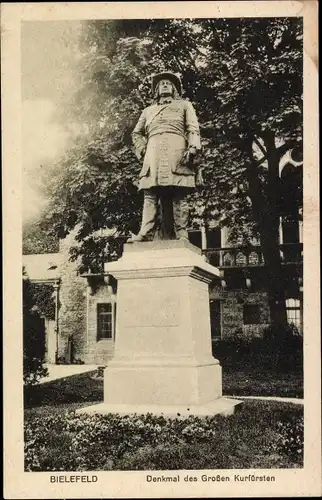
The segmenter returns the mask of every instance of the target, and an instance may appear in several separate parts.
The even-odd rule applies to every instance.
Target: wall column
[[[202,250],[207,250],[207,234],[206,229],[204,224],[202,224],[200,230],[201,228],[201,246]]]
[[[226,248],[224,247],[230,246],[228,242],[229,232],[229,231],[227,227],[222,227],[221,230],[221,247]]]
[[[55,363],[58,364],[59,350],[59,292],[60,284],[59,280],[55,282],[53,286],[54,290],[55,311],[55,336],[56,342],[55,359]]]

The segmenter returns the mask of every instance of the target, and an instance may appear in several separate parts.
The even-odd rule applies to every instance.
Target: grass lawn
[[[25,389],[25,408],[52,405],[61,407],[67,404],[67,407],[76,403],[76,407],[83,402],[84,403],[103,401],[103,377],[96,377],[96,372],[88,372],[80,374],[56,380]]]
[[[302,467],[303,438],[302,431],[303,406],[287,403],[245,400],[240,410],[228,418],[219,415],[205,419],[193,417],[171,420],[162,417],[146,416],[124,417],[112,415],[77,416],[72,412],[77,408],[103,400],[103,382],[101,378],[94,378],[94,373],[86,373],[34,387],[25,393],[25,444],[26,470],[151,470],[249,468],[279,468]]]
[[[303,378],[301,374],[296,373],[276,373],[272,372],[260,373],[248,370],[238,370],[234,371],[223,368],[223,394],[233,396],[265,396],[294,397],[303,398]],[[103,377],[97,378],[95,372],[85,373],[50,382],[33,387],[25,393],[25,407],[31,407],[53,405],[68,405],[86,403],[103,401]]]
[[[223,367],[223,392],[225,395],[238,396],[271,396],[297,398],[303,398],[303,374],[295,372],[291,373],[267,372],[256,372],[253,370],[228,370]]]

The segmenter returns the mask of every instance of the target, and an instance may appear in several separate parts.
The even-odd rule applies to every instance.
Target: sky
[[[45,22],[39,21],[35,22],[24,22],[22,26],[21,39],[21,74],[22,96],[22,114],[23,202],[23,213],[24,221],[36,219],[45,201],[36,189],[36,169],[40,164],[44,165],[49,161],[58,159],[64,150],[67,140],[67,135],[62,124],[58,123],[55,114],[59,107],[64,105],[65,97],[73,91],[77,58],[76,44],[80,29],[80,23],[76,21],[63,21]]]

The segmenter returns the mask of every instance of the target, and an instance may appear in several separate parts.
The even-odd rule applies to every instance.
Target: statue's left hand
[[[205,185],[205,184],[203,176],[203,170],[202,168],[198,168],[196,172],[195,183],[196,181],[196,187],[201,187]]]
[[[190,169],[195,171],[195,178],[196,186],[199,187],[205,186],[204,185],[203,170],[197,158],[196,160],[197,149],[194,147],[190,146],[185,153],[183,161],[185,165],[187,165]]]
[[[182,163],[187,166],[191,168],[193,167],[194,158],[196,154],[196,148],[192,147],[189,147],[185,152],[183,158]]]

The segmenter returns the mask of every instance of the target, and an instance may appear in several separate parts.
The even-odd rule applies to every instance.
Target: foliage
[[[84,364],[86,363],[82,360],[78,358],[73,358],[73,356],[71,361],[68,357],[60,356],[57,359],[57,364],[60,365],[72,364],[76,364],[81,365],[79,364]]]
[[[300,18],[234,19],[167,19],[128,21],[91,21],[84,23],[80,43],[79,77],[75,92],[62,111],[61,122],[74,123],[80,132],[73,146],[57,164],[50,165],[41,172],[49,205],[42,224],[61,238],[77,227],[77,238],[81,245],[73,250],[72,259],[82,258],[84,268],[88,267],[95,253],[94,267],[99,270],[109,254],[120,255],[121,246],[111,238],[107,247],[91,234],[101,228],[116,228],[119,234],[127,235],[138,230],[142,201],[137,192],[139,165],[131,147],[131,133],[143,107],[151,102],[149,74],[166,69],[181,73],[186,98],[194,102],[201,126],[203,154],[200,160],[206,184],[191,196],[191,224],[215,220],[231,229],[231,238],[249,242],[252,236],[259,236],[266,265],[266,281],[272,323],[286,324],[285,298],[279,247],[279,214],[297,220],[302,203],[302,180],[301,175],[291,176],[291,183],[280,178],[280,161],[289,150],[302,150],[302,22]]]
[[[32,283],[32,291],[35,304],[35,309],[36,307],[38,314],[47,318],[47,319],[54,320],[55,318],[55,303],[53,295],[54,293],[54,288],[51,284],[43,283]]]
[[[45,334],[43,321],[35,309],[35,300],[33,294],[33,287],[30,281],[25,276],[22,283],[23,287],[23,380],[26,385],[32,385],[38,382],[39,378],[46,376],[48,371],[44,366],[45,344]]]
[[[45,230],[42,226],[40,219],[38,219],[33,221],[25,222],[23,226],[23,246],[22,251],[24,255],[35,254],[50,253],[54,253],[59,251],[59,242],[57,236],[52,234],[47,230]]]
[[[275,325],[271,325],[265,329],[263,339],[267,352],[269,352],[273,361],[273,366],[280,370],[303,369],[303,338],[294,324],[288,324],[283,327]]]
[[[304,420],[302,416],[295,419],[280,421],[277,425],[278,436],[277,440],[273,443],[271,443],[270,449],[275,452],[280,453],[287,454],[291,459],[295,461],[299,461],[299,457],[303,457],[304,449]]]
[[[117,236],[113,231],[114,235],[110,236],[102,236],[98,234],[92,234],[83,239],[81,245],[77,244],[71,246],[69,251],[71,260],[76,261],[81,256],[81,262],[78,267],[78,271],[81,273],[89,270],[93,273],[104,272],[104,263],[118,259],[122,252],[123,244],[126,239],[123,237]],[[79,234],[78,239],[82,238]]]
[[[248,177],[254,167],[255,156],[252,148],[255,140],[260,150],[267,149],[271,137],[282,140],[282,146],[263,153],[266,159],[273,154],[280,156],[301,140],[302,100],[302,22],[293,18],[274,19],[152,20],[138,21],[135,25],[126,21],[92,21],[84,23],[81,41],[82,57],[80,61],[78,88],[62,114],[66,122],[74,121],[84,128],[76,145],[62,160],[53,184],[49,190],[52,197],[52,220],[57,228],[68,232],[78,221],[82,226],[82,239],[94,228],[112,225],[125,232],[138,216],[139,205],[135,187],[139,166],[132,152],[130,135],[141,110],[151,99],[148,77],[154,71],[169,69],[181,73],[186,97],[193,101],[199,117],[204,145],[203,167],[207,185],[196,197],[202,197],[206,221],[216,213],[224,224],[240,227],[242,221],[255,225],[259,223],[253,215]],[[266,194],[267,167],[262,160],[255,169],[261,188],[262,203],[268,202]]]
[[[224,367],[236,370],[241,368],[258,371],[266,370],[275,371],[282,373],[288,373],[293,371],[302,373],[303,369],[303,338],[292,324],[284,327],[273,325],[264,330],[263,338],[256,338],[248,339],[244,337],[242,333],[232,338],[217,340],[213,343],[213,348],[214,356],[219,359],[221,363]]]
[[[272,455],[266,452],[270,443],[279,437],[279,423],[289,415],[293,415],[295,421],[302,413],[302,409],[293,406],[273,403],[249,402],[243,404],[241,411],[230,417],[217,416],[209,417],[166,418],[162,416],[145,415],[121,416],[117,414],[97,415],[76,415],[70,412],[39,417],[34,416],[25,420],[25,471],[84,470],[136,470],[214,468],[279,467],[288,467],[301,463],[302,457],[298,454],[294,463],[283,450]],[[296,427],[293,435],[297,435]]]

